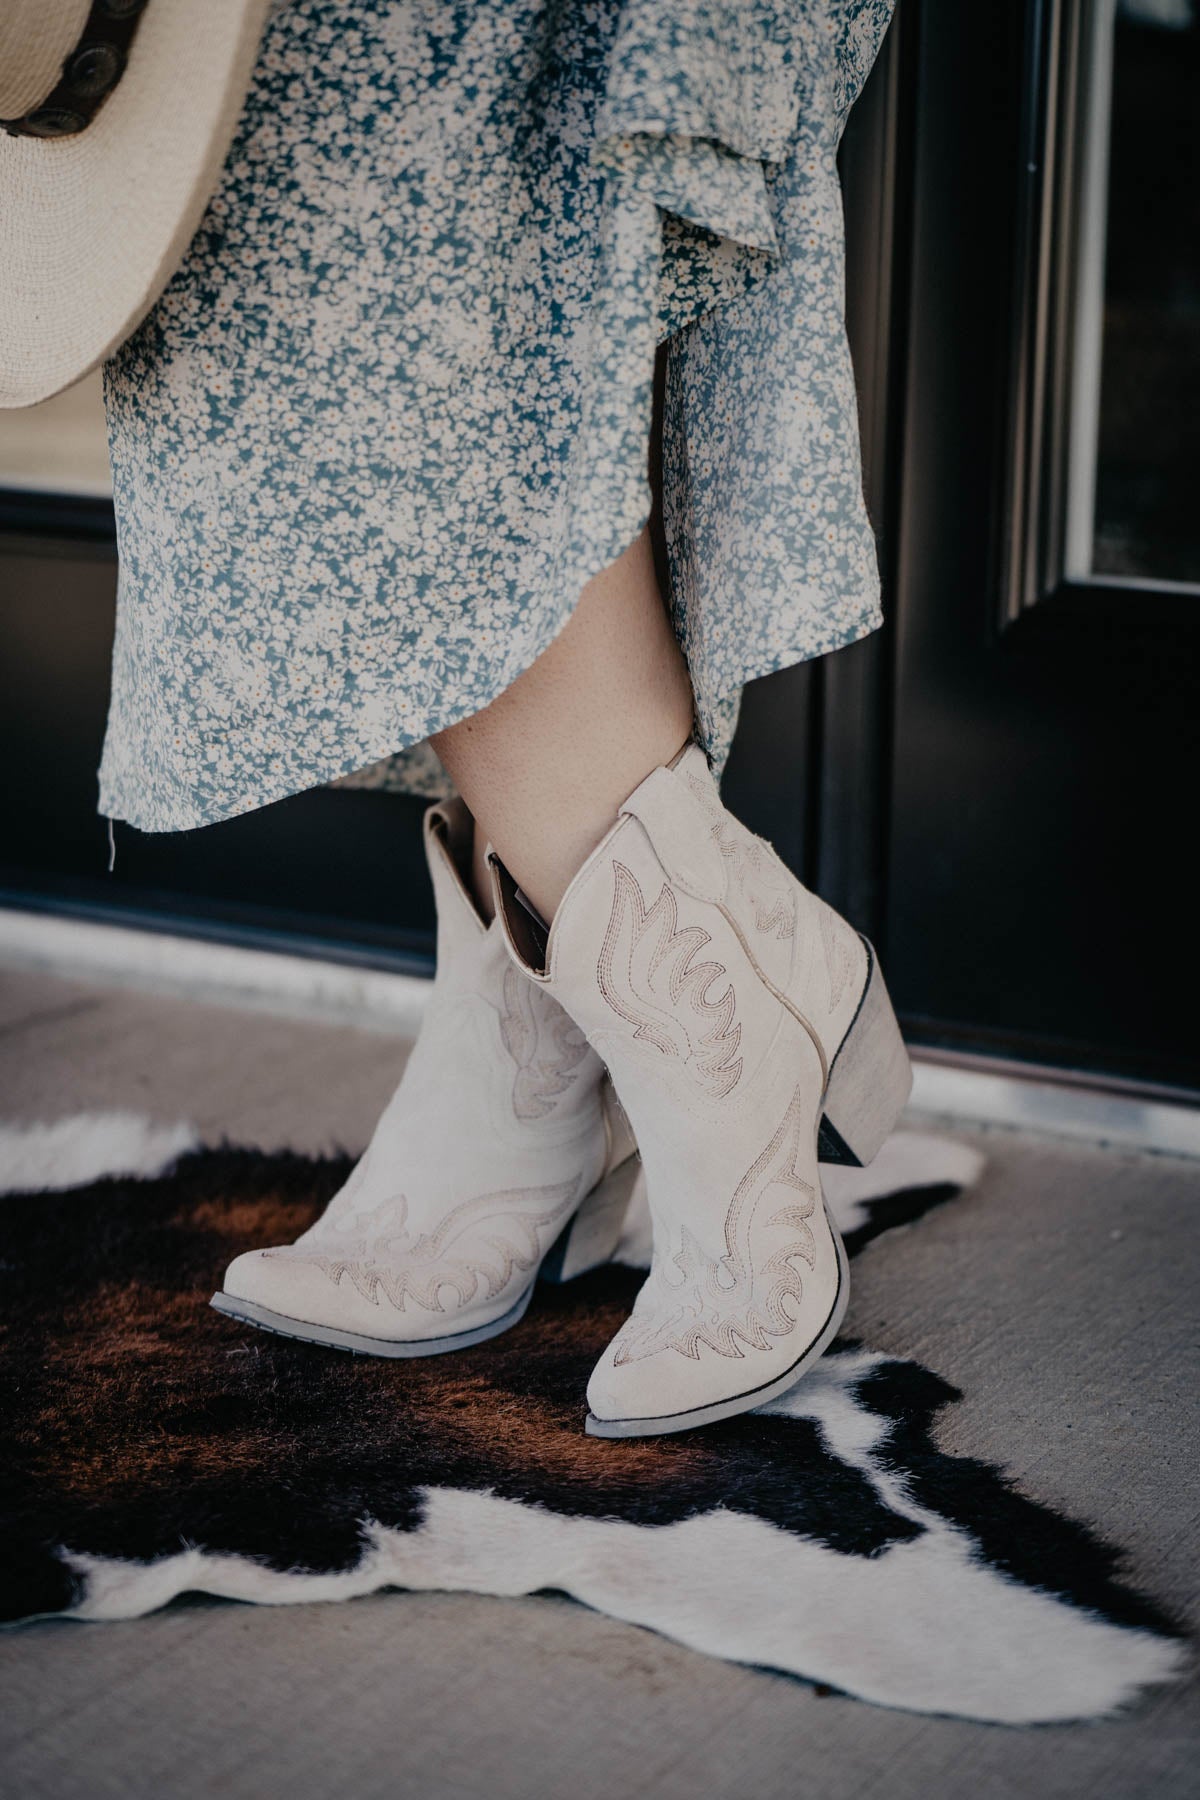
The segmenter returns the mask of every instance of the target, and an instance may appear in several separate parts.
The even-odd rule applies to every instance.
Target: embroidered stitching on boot
[[[694,959],[713,939],[700,926],[679,927],[677,902],[672,888],[666,883],[649,909],[635,877],[624,864],[613,861],[614,891],[611,913],[597,964],[597,980],[601,993],[612,1010],[635,1027],[634,1037],[689,1065],[698,1082],[713,1099],[722,1099],[737,1085],[743,1062],[737,1054],[742,1026],[735,1022],[736,994],[722,962],[694,963]],[[697,1031],[694,1040],[676,1009],[685,994],[697,1019]],[[709,991],[724,978],[727,984],[717,1000],[708,999]]]
[[[816,1189],[799,1174],[810,1113],[798,1088],[779,1127],[738,1183],[724,1223],[725,1252],[717,1261],[706,1256],[686,1226],[681,1229],[681,1248],[672,1259],[683,1279],[678,1283],[662,1268],[645,1288],[644,1317],[639,1318],[638,1305],[614,1342],[614,1362],[620,1366],[670,1349],[697,1361],[702,1345],[725,1357],[742,1357],[747,1349],[765,1350],[796,1326],[804,1282],[795,1261],[816,1267],[816,1242],[809,1222],[817,1203]],[[774,1188],[789,1190],[793,1196],[763,1222],[767,1227],[790,1227],[796,1235],[755,1270],[753,1244],[756,1216]],[[671,1309],[664,1319],[645,1315],[665,1303]]]
[[[782,941],[794,937],[796,918],[796,884],[773,851],[746,828],[739,825],[714,800],[712,787],[690,773],[686,778],[686,784],[705,809],[711,821],[711,833],[723,857],[729,861],[731,878],[752,909],[756,929],[763,934],[773,934]]]
[[[510,965],[503,977],[503,1009],[500,1024],[502,1042],[517,1066],[512,1086],[512,1106],[515,1117],[523,1121],[550,1116],[559,1100],[572,1086],[589,1048],[586,1037],[557,1003],[551,1002],[552,1012],[528,980]]]
[[[502,1190],[470,1198],[454,1207],[432,1233],[411,1234],[408,1227],[408,1202],[403,1193],[368,1211],[350,1213],[341,1224],[307,1244],[263,1251],[264,1256],[281,1257],[316,1268],[337,1285],[345,1276],[368,1302],[378,1306],[381,1293],[401,1312],[409,1298],[429,1312],[446,1312],[440,1290],[453,1288],[458,1306],[468,1304],[484,1287],[484,1298],[494,1298],[509,1284],[515,1273],[533,1271],[574,1207],[577,1181],[545,1187]]]
[[[829,997],[828,1008],[830,1015],[837,1009],[854,970],[854,959],[847,934],[838,928],[830,908],[820,906],[820,929],[829,981]]]

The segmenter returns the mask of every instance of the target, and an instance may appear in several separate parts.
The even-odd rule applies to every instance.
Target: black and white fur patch
[[[616,1265],[537,1296],[526,1321],[502,1338],[455,1356],[400,1364],[347,1356],[237,1328],[206,1305],[228,1258],[255,1243],[285,1241],[306,1227],[345,1177],[348,1162],[224,1149],[181,1152],[189,1137],[93,1116],[21,1141],[20,1189],[5,1200],[4,1316],[11,1322],[7,1392],[17,1395],[5,1479],[7,1571],[0,1579],[5,1617],[131,1618],[190,1590],[271,1604],[348,1598],[390,1587],[524,1595],[551,1588],[718,1657],[785,1670],[891,1706],[1015,1723],[1103,1716],[1181,1669],[1184,1650],[1170,1621],[1118,1580],[1116,1555],[1079,1525],[1019,1494],[994,1467],[941,1452],[930,1427],[956,1390],[922,1366],[841,1340],[790,1394],[753,1414],[677,1438],[598,1442],[582,1433],[586,1374],[631,1303],[649,1247],[645,1214],[629,1219]],[[978,1175],[976,1152],[945,1138],[898,1132],[870,1170],[824,1171],[828,1203],[852,1250],[961,1193]],[[121,1175],[104,1178],[88,1137],[120,1144]]]

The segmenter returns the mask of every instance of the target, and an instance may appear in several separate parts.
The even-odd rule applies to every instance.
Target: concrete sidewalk
[[[128,1625],[45,1623],[0,1636],[0,1792],[32,1800],[207,1796],[417,1796],[431,1800],[723,1796],[979,1800],[1192,1795],[1200,1740],[1196,1684],[1159,1694],[1119,1722],[1016,1730],[884,1711],[775,1675],[722,1664],[563,1600],[395,1594],[331,1606],[259,1610],[197,1599]],[[1097,1526],[1129,1549],[1128,1578],[1194,1622],[1198,1615],[1196,1355],[1200,1163],[1102,1151],[997,1130],[970,1134],[989,1159],[979,1188],[858,1264],[848,1329],[876,1348],[918,1357],[967,1391],[944,1417],[945,1447],[1003,1464],[1030,1495]],[[399,1074],[405,1045],[384,1035],[0,970],[0,1118],[28,1122],[113,1106],[195,1124],[205,1138],[311,1150],[362,1145]]]

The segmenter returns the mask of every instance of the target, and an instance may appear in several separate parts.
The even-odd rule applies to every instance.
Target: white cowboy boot
[[[416,1046],[367,1150],[320,1220],[291,1245],[250,1252],[234,1259],[212,1304],[237,1319],[288,1335],[362,1352],[394,1357],[432,1354],[476,1344],[509,1328],[523,1316],[537,1277],[561,1281],[607,1259],[615,1246],[638,1167],[632,1139],[595,1052],[551,995],[522,976],[507,955],[499,922],[485,926],[458,868],[470,844],[471,821],[461,801],[429,808],[425,816],[425,841],[438,913],[437,971]]]
[[[640,1149],[654,1229],[652,1269],[629,1317],[596,1367],[588,1388],[590,1433],[628,1437],[686,1429],[756,1407],[791,1386],[831,1342],[846,1307],[848,1283],[844,1251],[823,1207],[818,1167],[819,1132],[836,1159],[868,1163],[891,1129],[911,1089],[909,1062],[871,947],[833,910],[799,884],[770,848],[725,811],[700,747],[691,744],[670,767],[657,768],[626,800],[617,822],[570,883],[546,938],[515,901],[512,879],[493,856],[493,880],[512,955],[571,1014],[607,1065]]]

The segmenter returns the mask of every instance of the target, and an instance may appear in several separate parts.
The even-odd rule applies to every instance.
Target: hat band
[[[0,127],[11,136],[54,138],[75,135],[84,130],[120,81],[147,0],[93,0],[88,17],[76,43],[64,59],[61,77],[51,92],[18,119],[0,119]]]

